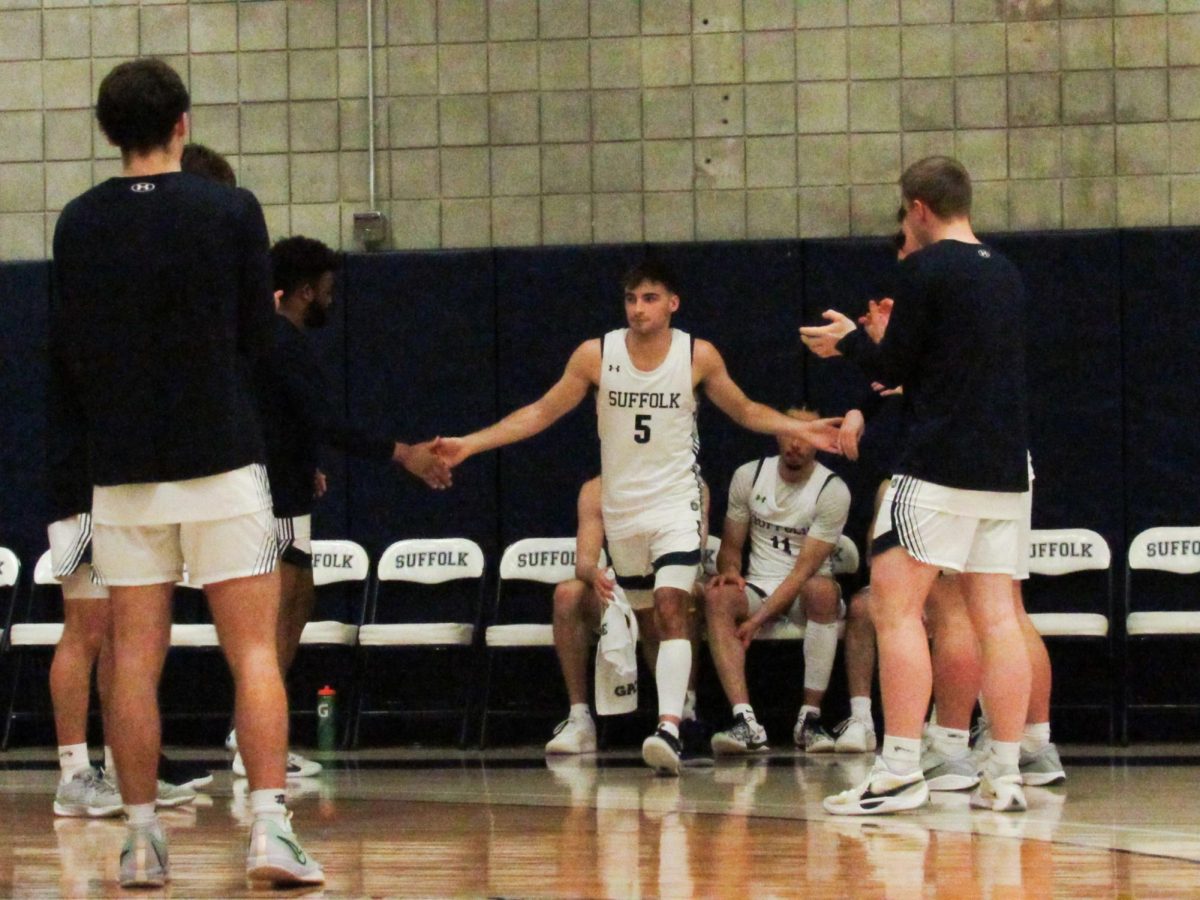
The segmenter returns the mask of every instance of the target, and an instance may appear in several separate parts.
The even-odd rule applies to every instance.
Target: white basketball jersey
[[[597,412],[602,462],[602,508],[607,538],[616,539],[651,530],[678,519],[680,511],[699,512],[701,498],[696,417],[697,405],[692,382],[692,341],[688,334],[672,328],[672,343],[664,361],[654,371],[640,371],[633,365],[626,344],[627,329],[617,329],[603,337]]]
[[[779,477],[779,456],[765,458],[752,486],[750,500],[750,539],[749,578],[782,579],[792,571],[801,546],[813,524],[819,495],[830,479],[836,477],[833,472],[819,463],[814,463],[813,471],[803,485],[790,484]],[[830,573],[828,560],[821,570],[822,575]]]

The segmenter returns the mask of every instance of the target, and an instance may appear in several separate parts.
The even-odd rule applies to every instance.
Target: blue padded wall
[[[39,554],[46,548],[46,518],[48,512],[44,466],[45,441],[48,317],[50,266],[45,262],[0,264],[0,406],[3,410],[0,438],[0,544],[10,547],[18,555],[24,571],[31,572]]]
[[[640,245],[626,246],[497,251],[495,255],[496,337],[496,416],[503,416],[539,398],[559,379],[572,352],[583,342],[625,325],[620,279],[626,270],[643,258]],[[575,502],[580,484],[599,473],[599,451],[593,392],[578,407],[542,434],[499,451],[499,528],[504,546],[524,537],[574,535],[576,527]],[[473,427],[489,424],[479,420]]]
[[[345,381],[348,415],[359,425],[409,442],[470,431],[495,419],[495,320],[492,253],[486,251],[425,254],[350,255],[345,265],[346,301]],[[496,466],[494,453],[468,460],[456,471],[454,488],[436,493],[398,469],[367,461],[350,459],[347,503],[351,537],[365,545],[374,559],[387,544],[399,538],[461,536],[476,540],[491,554],[496,544]]]
[[[751,399],[777,407],[801,401],[804,394],[803,361],[798,342],[804,264],[799,241],[742,243],[701,243],[658,246],[651,252],[668,265],[680,281],[681,306],[674,321],[679,328],[713,343],[721,354],[732,379]],[[726,417],[702,392],[699,419],[702,472],[713,494],[710,521],[713,534],[720,535],[732,472],[745,461],[778,451],[773,438],[746,431]]]
[[[1035,528],[1086,527],[1104,535],[1118,561],[1122,557],[1124,541],[1121,332],[1119,235],[1114,232],[1056,232],[1052,233],[1000,235],[986,240],[1014,263],[1025,281],[1028,299],[1026,337],[1031,450],[1035,472],[1033,524]],[[1029,610],[1038,612],[1069,611],[1105,612],[1099,575],[1094,580],[1074,579],[1081,593],[1066,592],[1063,582],[1030,587],[1026,600]]]
[[[1200,524],[1200,430],[1197,426],[1197,387],[1200,383],[1200,331],[1194,314],[1200,294],[1200,229],[1156,229],[1121,233],[1121,269],[1124,315],[1122,322],[1125,414],[1124,421],[1126,520],[1128,538],[1153,526],[1192,526]],[[1200,609],[1194,586],[1185,579],[1148,573],[1137,578],[1132,604],[1137,609]]]

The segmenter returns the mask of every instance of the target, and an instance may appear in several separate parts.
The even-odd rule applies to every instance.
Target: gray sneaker
[[[835,752],[836,746],[834,737],[822,726],[819,716],[801,711],[793,730],[794,746],[810,754],[831,753]]]
[[[731,728],[713,735],[711,739],[711,748],[714,755],[737,755],[761,753],[768,751],[767,736],[764,728],[753,718],[747,718],[745,714],[740,714],[735,718]]]
[[[1025,785],[1036,786],[1043,786],[1055,784],[1065,781],[1067,777],[1055,745],[1051,742],[1038,752],[1031,754],[1022,751],[1020,757],[1019,768]]]
[[[163,780],[159,779],[157,783],[157,789],[156,806],[160,808],[170,808],[193,802],[196,798],[196,792],[189,787],[171,784]]]
[[[299,843],[290,825],[290,812],[287,821],[281,824],[272,820],[262,819],[255,820],[251,827],[246,863],[247,878],[257,881],[268,881],[275,885],[304,885],[323,884],[325,880],[322,866],[310,857]]]
[[[75,774],[70,781],[60,784],[56,790],[53,807],[55,815],[73,817],[108,817],[120,815],[123,811],[123,801],[115,786],[105,780],[97,770],[90,768]]]
[[[120,856],[120,870],[119,879],[121,887],[159,887],[164,885],[169,878],[167,841],[160,824],[156,823],[152,825],[130,828],[125,844]]]
[[[922,752],[921,765],[929,791],[954,791],[965,790],[976,786],[980,779],[976,766],[968,753],[956,758],[949,758],[931,748]]]

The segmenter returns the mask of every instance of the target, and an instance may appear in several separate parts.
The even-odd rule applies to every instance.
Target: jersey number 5
[[[640,444],[645,444],[649,442],[651,437],[650,422],[652,418],[650,414],[637,414],[635,418],[634,441]]]

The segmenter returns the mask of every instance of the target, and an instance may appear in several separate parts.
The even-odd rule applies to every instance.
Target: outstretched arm
[[[796,436],[827,452],[838,453],[838,427],[841,419],[823,419],[803,421],[792,418],[747,397],[729,375],[723,360],[716,348],[708,341],[696,340],[693,363],[699,380],[710,400],[736,423],[749,430],[761,433],[784,436]]]
[[[600,356],[600,340],[591,340],[578,347],[572,355],[559,381],[538,400],[513,412],[495,424],[462,437],[452,438],[439,438],[432,447],[451,467],[456,466],[472,455],[520,441],[540,433],[578,405],[585,397],[589,388],[599,380]]]

